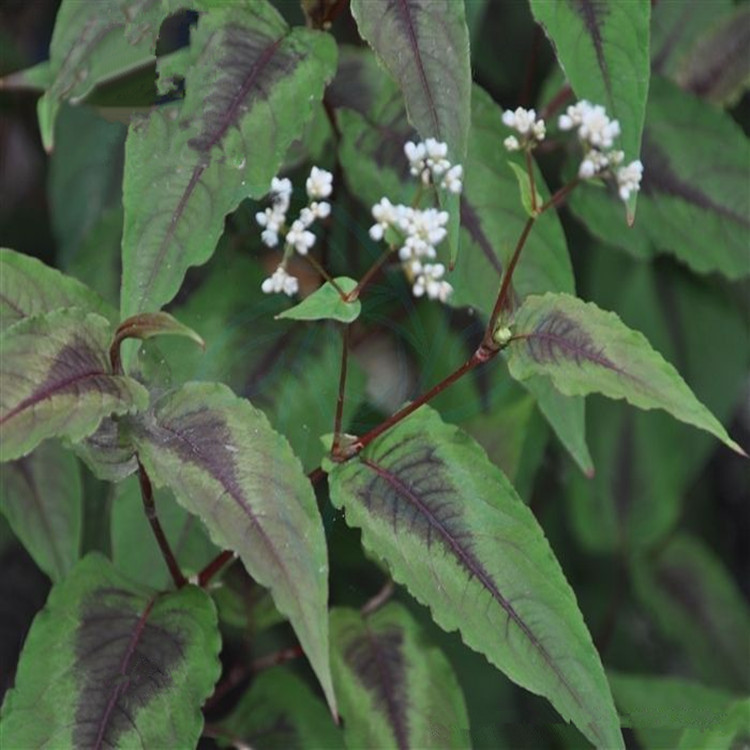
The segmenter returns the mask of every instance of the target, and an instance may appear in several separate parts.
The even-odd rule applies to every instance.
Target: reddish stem
[[[201,570],[198,575],[198,584],[201,588],[205,588],[214,576],[228,563],[235,558],[233,550],[225,550],[218,555]]]
[[[357,299],[366,286],[378,272],[388,259],[393,251],[393,248],[389,248],[386,252],[382,254],[363,276],[356,286],[347,296],[347,301],[353,301]]]
[[[531,207],[533,215],[537,213],[537,207],[535,183],[532,158],[528,148],[525,152],[525,158],[527,171],[529,178],[531,197]]]
[[[322,481],[326,476],[326,472],[320,467],[318,467],[306,475],[310,481],[313,485],[316,485]]]
[[[138,475],[142,498],[146,515],[173,581],[177,589],[181,588],[187,583],[187,579],[183,575],[159,521],[156,510],[151,482],[145,469],[137,456]]]
[[[343,417],[348,361],[350,326],[345,325],[342,332],[342,352],[339,385],[334,425],[334,434],[331,454],[336,455],[340,445]]]
[[[572,93],[572,90],[570,86],[566,84],[559,90],[542,111],[541,118],[546,120],[552,116],[559,109],[563,106]]]

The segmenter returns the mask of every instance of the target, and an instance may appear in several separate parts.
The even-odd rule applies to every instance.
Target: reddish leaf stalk
[[[157,515],[151,482],[145,469],[137,457],[138,475],[142,498],[146,515],[168,569],[175,585],[178,589],[186,585],[187,581],[180,568],[170,546]]]
[[[348,297],[346,293],[335,280],[317,260],[314,256],[308,254],[304,256],[313,268],[322,276],[325,281],[329,282],[338,293],[342,300],[348,301]]]
[[[350,331],[350,325],[344,325],[342,332],[342,352],[340,374],[337,402],[334,425],[334,434],[332,448],[332,455],[336,455],[340,447],[346,384],[348,364],[348,358]]]
[[[229,562],[233,560],[235,556],[233,550],[225,550],[218,555],[201,570],[198,575],[198,584],[201,588],[205,588],[214,576],[220,572]]]
[[[390,247],[386,252],[382,254],[368,270],[360,280],[357,285],[347,296],[347,301],[353,301],[357,299],[363,290],[386,262],[389,258],[394,248]]]

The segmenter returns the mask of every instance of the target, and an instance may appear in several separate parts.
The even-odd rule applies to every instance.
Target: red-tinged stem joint
[[[211,580],[229,563],[236,557],[232,550],[225,550],[218,555],[201,570],[198,575],[198,585],[202,588],[207,587]]]

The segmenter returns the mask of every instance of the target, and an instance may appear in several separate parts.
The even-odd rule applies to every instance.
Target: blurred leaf
[[[171,587],[172,580],[145,513],[138,481],[134,476],[119,485],[112,509],[110,529],[113,561],[116,567],[134,580],[158,590],[164,591]],[[159,520],[176,558],[183,572],[187,577],[197,573],[221,551],[210,540],[200,520],[176,503],[170,492],[160,489],[153,493]]]
[[[402,605],[392,602],[372,614],[363,616],[357,610],[338,608],[331,611],[332,660],[337,691],[341,698],[341,711],[344,721],[344,736],[349,747],[393,747],[398,749],[435,747],[446,748],[465,748],[470,734],[468,718],[461,689],[445,655],[426,640],[421,628]]]
[[[291,142],[300,135],[327,83],[334,75],[336,48],[331,36],[305,28],[289,29],[275,10],[266,1],[246,5],[221,5],[203,14],[192,33],[190,53],[171,61],[168,70],[159,69],[163,80],[178,72],[185,77],[186,97],[180,105],[163,108],[131,126],[127,140],[123,203],[125,211],[123,243],[122,316],[155,311],[172,299],[180,287],[187,268],[204,263],[211,255],[222,232],[225,216],[247,196],[258,197],[266,194]],[[305,104],[300,108],[299,91],[306,91]],[[276,127],[268,128],[269,117]]]
[[[188,747],[197,744],[203,723],[200,709],[220,673],[219,653],[220,643],[215,610],[208,595],[192,585],[165,596],[132,584],[96,552],[83,559],[63,582],[53,588],[45,608],[35,619],[21,655],[15,686],[9,693],[2,708],[3,743],[9,747],[103,747]]]
[[[707,683],[747,691],[750,684],[750,642],[747,637],[750,627],[750,609],[722,564],[700,540],[684,534],[672,538],[666,546],[651,558],[645,556],[634,562],[633,571],[635,590],[639,599],[668,639],[678,644],[687,657],[694,674]]]
[[[220,384],[189,383],[157,400],[149,417],[131,425],[139,456],[156,486],[169,486],[180,504],[203,521],[215,545],[236,551],[252,577],[272,591],[277,608],[288,616],[335,713],[335,706],[328,657],[327,581],[328,565],[324,534],[312,487],[285,438],[273,430],[262,413]]]
[[[25,319],[5,331],[0,337],[0,422],[2,428],[0,454],[3,461],[19,458],[29,453],[46,438],[58,436],[78,441],[95,432],[102,419],[112,414],[125,414],[148,406],[148,392],[131,377],[111,375],[107,352],[110,336],[109,323],[97,314],[87,314],[75,308],[68,308]]]
[[[18,538],[42,570],[55,582],[61,581],[80,556],[82,523],[83,491],[78,463],[72,454],[55,441],[46,441],[31,454],[5,465],[0,473],[0,509]]]
[[[396,582],[403,582],[419,602],[429,605],[436,623],[446,630],[459,629],[465,642],[483,653],[514,682],[549,699],[563,717],[571,720],[598,746],[623,747],[622,738],[601,665],[570,588],[537,522],[499,469],[492,465],[481,448],[457,428],[444,424],[435,411],[424,406],[347,463],[330,466],[329,483],[333,505],[345,509],[347,523],[363,529],[363,545],[388,563]]]
[[[22,319],[66,307],[78,307],[90,312],[98,313],[112,320],[116,319],[116,311],[108,306],[100,296],[73,278],[65,275],[34,258],[5,248],[0,248],[0,330],[4,330]]]
[[[543,296],[529,296],[517,312],[513,322],[513,338],[508,349],[510,371],[514,378],[522,380],[535,375],[547,375],[562,393],[575,396],[598,392],[615,399],[623,398],[635,406],[645,409],[662,408],[678,419],[713,434],[734,450],[744,455],[742,450],[727,434],[723,426],[695,396],[676,370],[655,351],[643,334],[628,328],[615,313],[605,311],[570,295],[549,293]]]
[[[361,311],[361,302],[357,299],[350,301],[343,299],[340,293],[330,282],[327,282],[296,305],[278,314],[276,319],[311,320],[319,320],[332,319],[348,324],[356,320]],[[334,280],[346,295],[356,288],[357,282],[353,279],[346,277],[339,277]]]
[[[750,738],[750,698],[736,700],[728,706],[726,712],[717,723],[708,728],[701,727],[688,729],[684,732],[679,746],[680,750],[689,750],[696,747],[705,747],[714,750],[733,750],[747,743]]]
[[[750,220],[747,215],[750,193],[746,165],[750,159],[750,145],[740,127],[729,116],[665,80],[655,77],[652,81],[643,146],[644,173],[639,208],[638,222],[628,231],[622,231],[617,225],[619,210],[616,199],[604,191],[583,186],[572,194],[569,203],[571,209],[595,236],[640,258],[648,259],[658,252],[672,253],[698,273],[717,271],[733,280],[750,275],[750,256],[747,251],[747,237]]]
[[[682,88],[714,103],[726,106],[732,106],[750,85],[750,57],[747,53],[750,43],[750,6],[740,5],[735,8],[734,12],[723,17],[700,36],[676,73],[676,81]]]
[[[608,676],[617,707],[623,716],[623,725],[633,728],[644,750],[654,750],[682,747],[679,741],[692,731],[709,732],[720,724],[725,717],[729,706],[735,698],[732,694],[683,679],[650,675],[634,675],[608,672]],[[717,748],[719,746],[698,742],[685,747]]]
[[[641,151],[641,141],[650,76],[649,35],[651,4],[648,0],[631,0],[624,2],[617,0],[531,0],[531,7],[537,21],[541,24],[554,47],[558,60],[577,98],[604,105],[609,116],[619,121],[622,129],[621,142],[627,161],[639,158]],[[628,203],[628,213],[634,217],[637,192],[633,193]]]
[[[55,119],[63,99],[75,104],[85,98],[100,82],[147,63],[153,59],[160,25],[166,13],[160,0],[100,0],[94,5],[73,0],[63,0],[57,15],[50,47],[50,71],[54,79],[38,103],[38,114],[43,143],[48,152],[53,149]]]
[[[221,722],[221,727],[233,736],[242,740],[255,750],[289,750],[293,748],[324,748],[328,750],[343,750],[344,744],[340,733],[325,706],[299,677],[284,667],[276,667],[259,675],[241,698],[229,717]]]

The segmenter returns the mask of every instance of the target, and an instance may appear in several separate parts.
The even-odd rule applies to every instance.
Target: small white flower
[[[411,264],[410,269],[414,277],[412,292],[416,298],[426,295],[431,299],[438,299],[444,303],[453,291],[451,285],[442,279],[445,272],[445,267],[441,263],[421,265],[418,261]]]
[[[451,168],[451,164],[447,159],[448,148],[446,143],[440,142],[433,138],[427,138],[424,144],[427,157],[425,161],[433,177],[438,177],[443,174]]]
[[[312,201],[309,207],[316,219],[325,219],[330,215],[331,211],[331,207],[330,203],[324,201],[318,202]]]
[[[291,181],[287,178],[281,178],[273,177],[271,184],[271,193],[273,197],[277,196],[282,199],[288,199],[291,197],[292,189]]]
[[[620,135],[620,126],[618,120],[612,120],[607,116],[604,108],[600,105],[596,105],[584,111],[578,133],[580,139],[589,143],[594,147],[603,148],[611,148],[616,137]]]
[[[377,242],[382,240],[384,236],[384,230],[382,224],[373,224],[369,230],[369,234],[372,239]]]
[[[583,179],[587,179],[599,174],[608,168],[611,163],[611,158],[618,152],[603,153],[595,149],[590,149],[587,153],[580,166],[578,174]]]
[[[520,148],[520,144],[518,140],[515,136],[509,136],[503,142],[506,149],[511,152],[518,151]]]
[[[458,164],[451,167],[446,173],[441,183],[441,187],[446,189],[453,194],[461,194],[463,185],[462,181],[463,175],[463,169],[462,165]]]
[[[299,288],[298,279],[288,273],[284,267],[279,265],[272,275],[263,281],[261,287],[263,292],[267,294],[283,292],[289,296],[296,294]]]
[[[315,236],[312,232],[308,231],[302,221],[299,219],[294,221],[286,236],[286,243],[294,248],[300,255],[306,255],[315,242]]]
[[[332,183],[333,179],[333,175],[329,172],[320,168],[313,166],[306,182],[306,190],[310,199],[322,198],[326,198],[331,195],[333,187]]]
[[[617,170],[616,175],[620,197],[623,201],[627,201],[632,193],[637,193],[640,189],[640,185],[643,173],[643,166],[640,160],[636,160]]]
[[[266,246],[270,247],[274,247],[278,245],[279,240],[278,236],[278,232],[272,229],[266,228],[261,233],[261,237],[262,241]]]

